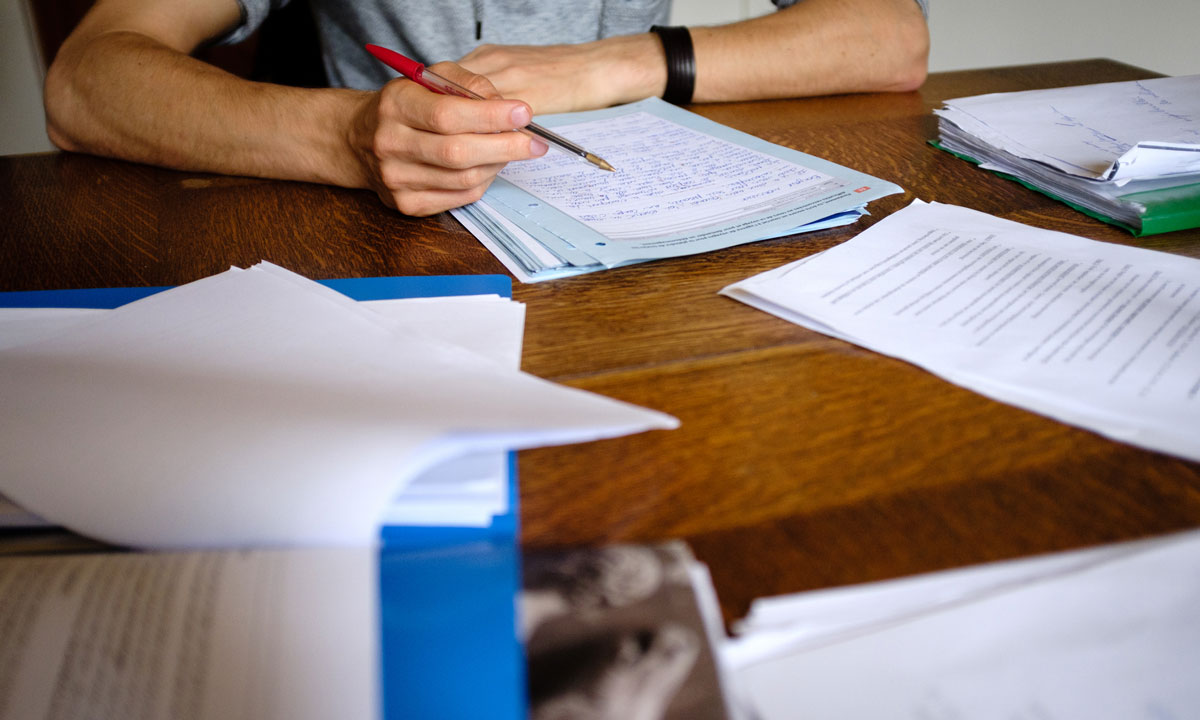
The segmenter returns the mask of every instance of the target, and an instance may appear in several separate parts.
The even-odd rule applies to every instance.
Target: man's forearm
[[[755,19],[722,26],[689,28],[695,52],[695,103],[797,97],[857,92],[915,90],[925,79],[929,44],[928,28],[915,0],[802,0],[797,4]],[[579,45],[525,46],[483,45],[462,58],[463,65],[490,78],[503,95],[527,100],[537,113],[585,110],[662,94],[667,80],[665,52],[656,34],[646,33],[605,39]]]
[[[68,40],[50,70],[46,84],[47,129],[50,137],[59,147],[182,169],[321,182],[363,188],[368,184],[351,150],[349,132],[354,114],[369,94],[346,90],[304,90],[249,82],[201,62],[136,32],[118,31]]]
[[[797,97],[855,92],[904,91],[918,88],[925,78],[929,45],[928,31],[920,9],[913,0],[803,0],[797,4],[762,17],[725,26],[690,28],[696,55],[696,81],[693,99],[697,102]]]

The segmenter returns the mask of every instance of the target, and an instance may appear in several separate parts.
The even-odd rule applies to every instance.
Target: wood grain
[[[716,294],[729,284],[842,242],[916,198],[958,204],[1034,225],[1113,242],[1200,257],[1200,230],[1183,231],[1141,240],[931,147],[937,124],[930,111],[947,98],[983,93],[1150,77],[1150,72],[1104,60],[934,74],[919,92],[699,106],[696,113],[755,135],[898,183],[906,192],[870,204],[872,215],[851,226],[514,289],[528,309],[523,367],[534,374],[675,414],[683,423],[679,430],[520,454],[522,541],[530,547],[685,537],[712,569],[726,617],[733,620],[756,596],[869,580],[1173,531],[1200,525],[1200,465],[1130,447],[963,390],[905,363],[797,327]],[[504,273],[502,266],[449,216],[409,219],[384,208],[371,193],[297,183],[184,173],[80,155],[0,157],[0,290],[177,284],[266,259],[313,278],[416,274]]]

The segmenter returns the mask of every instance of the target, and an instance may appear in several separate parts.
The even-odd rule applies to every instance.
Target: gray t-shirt
[[[374,90],[396,76],[362,47],[368,43],[380,44],[426,64],[461,58],[480,44],[576,44],[613,36],[645,32],[654,24],[667,24],[671,0],[352,0],[310,0],[320,39],[325,68],[331,86]],[[220,42],[231,44],[246,38],[265,20],[269,12],[286,4],[289,0],[238,0],[242,10],[242,23]],[[790,5],[798,0],[773,0],[780,7]],[[925,12],[928,0],[916,0]]]

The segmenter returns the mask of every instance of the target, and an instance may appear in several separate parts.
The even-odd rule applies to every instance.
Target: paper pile
[[[439,463],[466,455],[601,438],[678,425],[672,417],[537,379],[516,370],[521,309],[508,303],[460,300],[390,308],[359,302],[267,263],[248,270],[234,270],[152,296],[111,311],[83,313],[55,335],[0,350],[0,453],[6,460],[0,491],[27,511],[88,536],[138,547],[193,547],[372,544],[389,513],[405,517],[422,514],[417,506],[387,510],[407,487],[415,502],[455,517],[462,514],[420,478]],[[466,515],[488,516],[496,494],[480,487],[478,474],[460,487],[484,497],[482,505],[467,503]]]
[[[1114,222],[1140,235],[1200,226],[1200,75],[976,96],[950,100],[934,113],[939,117],[939,143],[943,148],[977,162],[987,169],[1004,173],[1106,221]]]
[[[539,122],[605,158],[616,167],[616,172],[604,172],[563,153],[551,151],[539,159],[509,164],[479,202],[451,212],[521,280],[531,282],[579,274],[649,260],[696,254],[759,240],[851,223],[863,214],[869,201],[902,191],[894,184],[752,137],[653,98],[605,110],[541,117]]]

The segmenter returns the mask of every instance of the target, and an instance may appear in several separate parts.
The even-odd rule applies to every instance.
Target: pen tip
[[[612,172],[614,172],[615,168],[605,160],[593,154],[588,153],[587,158],[589,161],[601,169]]]

